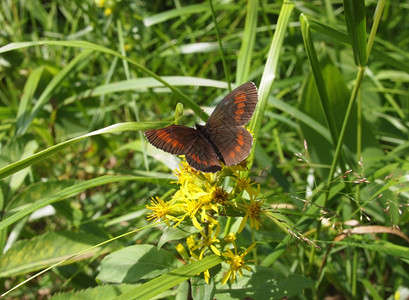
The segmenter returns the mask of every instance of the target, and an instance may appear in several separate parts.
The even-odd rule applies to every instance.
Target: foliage
[[[0,7],[1,36],[0,61],[0,188],[0,231],[2,294],[10,297],[32,299],[51,297],[59,299],[146,298],[242,299],[247,297],[257,299],[290,297],[306,299],[337,295],[347,298],[404,299],[409,292],[408,184],[409,110],[407,87],[409,83],[407,5],[397,2],[351,0],[337,1],[215,1],[198,3],[194,1],[3,1]],[[184,192],[193,199],[209,196],[207,188],[227,191],[232,206],[227,210],[214,206],[191,219],[164,218],[158,205],[165,199],[187,200],[180,197],[182,186],[180,173],[172,173],[179,165],[178,159],[148,145],[142,131],[178,122],[189,126],[200,119],[204,120],[231,87],[254,80],[259,90],[258,107],[248,127],[255,139],[248,171],[225,169],[215,175],[190,173],[201,193]],[[252,219],[246,208],[255,203],[261,205],[259,218]],[[254,189],[240,189],[239,179],[254,184]],[[216,227],[206,227],[200,222],[210,215]]]

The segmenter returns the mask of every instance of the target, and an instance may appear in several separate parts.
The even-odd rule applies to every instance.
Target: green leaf
[[[168,272],[171,272],[181,265],[180,261],[167,251],[156,247],[152,245],[133,245],[107,255],[101,262],[101,270],[96,279],[101,282],[106,283],[135,283],[143,279],[151,279]]]
[[[41,199],[46,195],[55,194],[63,189],[71,186],[78,182],[71,180],[52,180],[44,182],[37,182],[28,186],[14,197],[7,207],[6,217],[7,216],[15,212],[15,210],[19,210],[25,206]]]
[[[53,296],[49,299],[56,300],[64,300],[81,299],[85,300],[90,299],[111,299],[119,295],[135,288],[135,285],[127,284],[117,284],[113,285],[105,285],[87,289],[83,290],[75,291],[75,290],[65,293],[60,293]]]
[[[207,12],[211,9],[208,3],[204,4],[198,4],[186,6],[175,9],[168,10],[145,18],[143,20],[144,25],[147,27],[164,22],[173,18],[177,18],[182,16],[185,17],[191,14]],[[226,10],[237,10],[241,6],[230,3],[228,4],[223,4],[215,5],[215,9]]]
[[[0,222],[0,230],[2,230],[8,226],[14,223],[25,216],[33,212],[38,209],[50,204],[72,197],[90,188],[111,183],[125,181],[134,180],[138,180],[152,182],[157,182],[155,178],[138,177],[128,176],[107,176],[109,175],[99,177],[86,181],[81,182],[64,189],[53,195],[44,198],[30,205],[25,207],[20,211],[12,215],[8,218]]]
[[[86,138],[97,135],[111,133],[117,133],[127,131],[133,131],[146,130],[152,127],[149,124],[145,123],[127,122],[129,123],[121,123],[112,125],[69,140],[53,146],[39,152],[24,159],[18,161],[0,169],[0,179],[4,178],[29,166],[57,153],[65,148]]]
[[[31,239],[20,241],[14,244],[5,254],[0,257],[0,277],[7,277],[20,275],[39,270],[47,267],[65,259],[70,256],[74,255],[79,252],[87,249],[103,241],[100,237],[85,233],[64,232],[49,232]],[[75,258],[75,261],[86,259],[93,256],[98,253],[103,254],[100,248],[95,248],[85,254]],[[73,259],[62,264],[73,263]]]
[[[99,45],[84,41],[37,41],[35,42],[27,42],[13,43],[0,47],[0,54],[3,53],[19,49],[36,46],[43,45],[50,45],[70,47],[81,48],[97,51],[103,53],[109,54],[119,58],[127,61],[132,66],[136,68],[142,72],[152,77],[164,85],[168,87],[180,98],[179,100],[185,105],[193,110],[197,115],[202,117],[206,119],[208,117],[195,102],[184,94],[178,89],[171,85],[153,72],[143,66],[130,58],[126,57],[115,51],[105,47]]]
[[[171,226],[166,228],[158,243],[158,248],[161,248],[166,242],[175,240],[179,240],[187,237],[193,234],[198,232],[199,230],[190,224],[185,225],[183,224],[178,225],[180,226],[175,227]]]
[[[251,0],[247,2],[247,9],[244,33],[242,40],[240,51],[238,56],[236,74],[236,83],[241,84],[245,83],[249,79],[251,60],[252,62],[252,55],[254,52],[254,46],[256,37],[258,5],[258,0]]]
[[[298,275],[292,274],[285,278],[281,273],[266,267],[256,266],[251,274],[248,270],[243,270],[243,277],[238,277],[237,281],[230,285],[228,290],[224,285],[218,284],[216,285],[217,290],[215,298],[218,299],[224,299],[228,297],[231,299],[242,299],[246,298],[253,299],[275,299],[290,298],[294,296],[302,294],[305,289],[313,286],[316,283],[311,279]]]
[[[67,105],[75,102],[79,98],[97,97],[99,96],[127,91],[145,91],[150,88],[163,88],[163,84],[151,77],[143,77],[139,78],[135,78],[102,85],[83,91],[77,95],[66,98],[62,104]],[[191,86],[216,87],[226,89],[228,85],[224,82],[211,79],[201,78],[190,76],[162,76],[163,79],[173,86]],[[172,90],[166,90],[162,92],[169,91]]]
[[[309,18],[302,14],[301,14],[300,18],[301,30],[304,42],[304,44],[311,67],[314,78],[315,83],[319,96],[318,108],[324,112],[323,116],[326,124],[329,129],[331,135],[332,143],[332,149],[336,143],[338,139],[338,132],[335,121],[332,116],[329,104],[330,100],[325,85],[324,77],[322,73],[321,67],[316,53],[315,48],[311,34],[312,34],[309,22]]]
[[[383,255],[387,254],[395,257],[399,257],[399,258],[408,260],[409,258],[409,247],[402,246],[391,243],[387,241],[384,241],[380,240],[378,241],[374,241],[371,243],[362,243],[346,242],[346,244],[352,247],[362,248],[376,251]]]
[[[19,119],[20,124],[17,129],[17,135],[21,135],[25,133],[33,119],[35,118],[43,107],[53,95],[54,92],[61,86],[61,82],[68,76],[75,71],[81,67],[86,67],[85,61],[89,60],[89,56],[94,52],[90,50],[87,50],[82,52],[78,55],[65,67],[55,76],[52,79],[42,93],[39,98],[29,115],[22,115]]]
[[[327,117],[334,121],[337,131],[340,131],[348,105],[348,101],[350,93],[341,73],[326,55],[320,63],[321,74],[325,79],[325,89],[331,96],[328,100],[328,107],[329,111]],[[304,122],[299,125],[308,144],[308,149],[312,163],[319,165],[326,166],[331,165],[333,156],[333,147],[326,137],[321,134],[317,134],[317,130],[309,123]],[[320,105],[319,97],[315,82],[311,75],[309,74],[301,92],[299,109],[322,126],[327,125],[322,111],[317,109]],[[365,161],[365,167],[368,169],[372,167],[383,154],[372,132],[371,125],[362,119],[361,123],[365,134],[362,138],[361,144],[362,150],[362,155]],[[357,163],[357,117],[355,108],[352,112],[351,118],[347,128],[348,133],[345,138],[344,145],[344,155],[350,167],[356,169]],[[328,168],[322,168],[316,167],[324,178],[328,175]]]
[[[366,9],[364,0],[344,0],[345,20],[354,55],[355,64],[361,67],[366,66],[367,59],[366,46],[367,41],[366,32]]]
[[[25,119],[27,119],[29,111],[31,108],[32,98],[34,98],[34,94],[37,88],[42,74],[44,70],[44,66],[40,66],[32,71],[29,76],[25,84],[22,97],[18,107],[17,118],[16,126],[17,130],[23,125]]]
[[[295,4],[289,1],[284,1],[280,12],[275,33],[271,43],[259,88],[257,106],[249,126],[250,130],[254,133],[255,144],[253,144],[253,149],[254,149],[257,142],[257,138],[262,124],[269,97],[276,75],[278,64],[278,60],[280,56],[281,50],[292,12]],[[254,156],[254,150],[252,151],[252,156]]]
[[[123,294],[115,299],[117,300],[132,299],[150,299],[171,288],[190,278],[195,276],[200,273],[211,268],[216,265],[221,263],[222,259],[216,255],[211,255],[213,256],[206,257],[201,260],[184,266],[166,274],[158,277],[138,287],[133,290]]]

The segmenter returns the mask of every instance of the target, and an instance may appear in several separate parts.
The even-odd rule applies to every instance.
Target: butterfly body
[[[231,166],[239,163],[245,159],[250,153],[253,141],[252,135],[243,127],[251,118],[254,112],[258,99],[256,86],[251,81],[240,86],[227,95],[217,106],[209,118],[205,125],[196,124],[194,128],[178,125],[173,125],[160,129],[154,129],[146,131],[145,135],[150,143],[156,147],[170,153],[178,155],[185,155],[187,163],[195,169],[204,172],[214,172],[219,171],[222,167],[220,162],[227,166]]]
[[[211,133],[209,132],[208,127],[199,124],[195,124],[195,127],[196,129],[199,133],[200,137],[207,141],[209,143],[210,143],[213,149],[217,155],[220,161],[224,164],[226,164],[224,159],[223,156],[218,148],[218,147],[213,141],[211,137]]]

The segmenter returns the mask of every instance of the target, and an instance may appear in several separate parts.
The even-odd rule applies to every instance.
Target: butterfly
[[[258,99],[257,89],[254,83],[248,82],[231,91],[216,107],[208,119],[205,125],[196,124],[194,128],[178,125],[171,125],[165,128],[148,130],[144,133],[148,141],[155,147],[175,155],[185,155],[186,160],[190,166],[199,171],[213,173],[221,170],[222,166],[220,162],[227,166],[235,165],[247,158],[250,153],[253,142],[253,137],[243,126],[248,123],[254,112]]]

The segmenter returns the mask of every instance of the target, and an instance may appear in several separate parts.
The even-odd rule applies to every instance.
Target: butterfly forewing
[[[178,125],[173,125],[160,129],[154,129],[146,131],[145,135],[149,142],[154,146],[169,153],[179,155],[185,155],[186,159],[190,166],[191,166],[197,170],[204,172],[215,172],[221,169],[219,159],[212,146],[205,140],[201,137],[196,129]]]
[[[236,88],[223,99],[217,106],[207,121],[206,126],[216,127],[221,126],[238,126],[247,124],[254,112],[258,98],[257,89],[254,83],[248,82]]]
[[[247,158],[251,150],[253,139],[252,135],[245,128],[241,127],[235,127],[233,128],[216,128],[215,130],[211,131],[209,136],[213,144],[216,145],[223,158],[224,163],[228,166],[235,165]]]
[[[197,131],[195,129],[184,126],[178,125],[173,125],[160,129],[154,129],[145,131],[145,135],[149,142],[154,146],[169,153],[179,155],[183,155],[187,153],[191,146],[196,140],[199,136]]]

